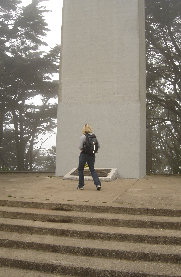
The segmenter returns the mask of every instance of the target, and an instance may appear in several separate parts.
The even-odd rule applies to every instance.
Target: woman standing
[[[79,183],[77,189],[79,189],[83,190],[84,188],[84,167],[86,163],[87,162],[95,185],[97,190],[101,190],[101,183],[98,176],[96,171],[94,167],[95,161],[95,152],[89,153],[85,150],[86,136],[91,136],[96,138],[94,134],[93,133],[91,126],[89,124],[85,124],[82,130],[82,135],[80,138],[80,143],[79,148],[81,152],[80,151],[79,162],[78,170],[79,174]],[[100,147],[98,142],[97,139],[96,140],[98,144],[98,148]]]

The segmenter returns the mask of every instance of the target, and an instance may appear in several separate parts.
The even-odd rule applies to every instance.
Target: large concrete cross
[[[101,147],[99,152],[96,157],[96,167],[105,168],[117,168],[121,178],[139,178],[145,175],[146,161],[146,142],[145,135],[146,131],[145,98],[145,30],[144,7],[144,0],[64,0],[63,9],[62,36],[60,79],[60,91],[58,109],[58,128],[57,133],[56,176],[62,176],[78,165],[78,157],[79,153],[78,146],[82,128],[85,123],[89,123],[93,128],[99,140]]]

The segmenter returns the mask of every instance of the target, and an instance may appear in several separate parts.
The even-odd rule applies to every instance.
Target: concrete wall
[[[85,123],[91,124],[99,140],[101,147],[99,152],[96,157],[96,167],[106,168],[113,167],[118,168],[119,176],[125,178],[138,178],[144,176],[146,166],[145,155],[146,151],[145,126],[145,49],[144,26],[144,0],[64,0],[63,13],[62,36],[62,57],[60,75],[60,89],[58,113],[57,148],[57,154],[56,175],[63,176],[74,167],[77,167],[79,153],[78,146],[82,128]]]

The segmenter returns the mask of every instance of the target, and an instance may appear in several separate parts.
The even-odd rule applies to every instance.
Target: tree
[[[8,48],[7,43],[9,39],[9,30],[11,27],[11,20],[13,20],[14,16],[14,14],[20,1],[18,0],[12,1],[14,0],[9,0],[5,1],[1,0],[0,3],[0,15],[2,20],[0,22],[0,34],[1,32],[0,41],[0,165],[2,166],[6,166],[6,162],[4,161],[2,148],[3,138],[3,124],[6,111],[6,107],[5,103],[7,103],[7,98],[5,92],[5,91],[8,86],[9,82],[8,78],[8,74],[6,74],[7,64],[10,64],[10,58],[7,54]]]
[[[34,153],[35,157],[33,165],[33,169],[37,171],[50,172],[54,172],[55,170],[56,151],[56,148],[53,146],[52,148],[47,150],[47,151],[38,150],[34,150]]]
[[[16,165],[13,167],[18,170],[27,170],[32,169],[32,157],[33,146],[38,134],[42,132],[41,126],[49,125],[50,132],[55,126],[53,119],[56,118],[56,105],[51,105],[49,100],[56,97],[58,89],[58,83],[51,80],[51,74],[58,72],[58,68],[60,47],[56,45],[49,53],[45,53],[41,50],[41,46],[47,44],[42,40],[48,30],[47,25],[44,19],[43,14],[46,10],[40,4],[42,0],[33,0],[31,4],[22,9],[18,4],[21,1],[16,1],[16,5],[11,5],[13,1],[9,1],[9,5],[4,6],[4,1],[0,2],[1,6],[1,15],[3,16],[5,24],[0,27],[4,30],[4,39],[1,40],[1,62],[3,66],[0,82],[1,96],[0,102],[2,107],[0,122],[0,146],[4,148],[4,152],[1,148],[1,164],[4,164],[3,152],[7,155],[8,149],[3,141],[6,131],[11,137],[15,150],[8,154],[16,156]],[[41,95],[43,100],[43,106],[29,104],[29,100],[37,95]],[[11,133],[7,128],[7,122],[11,127]],[[12,16],[7,16],[10,9]],[[3,124],[6,126],[3,130]]]
[[[147,57],[147,125],[148,133],[151,138],[146,140],[150,142],[151,150],[147,158],[147,165],[148,173],[156,172],[159,173],[164,173],[166,169],[168,173],[181,174],[181,151],[180,147],[181,135],[181,78],[180,70],[181,60],[181,35],[180,31],[181,17],[181,1],[177,0],[154,0],[152,1],[146,0],[146,35]]]

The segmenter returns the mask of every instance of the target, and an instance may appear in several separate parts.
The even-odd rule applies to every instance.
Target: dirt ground
[[[102,191],[97,191],[92,181],[85,181],[85,188],[83,191],[77,190],[77,181],[73,180],[65,180],[61,177],[57,177],[53,174],[45,173],[0,173],[0,199],[24,201],[31,201],[61,203],[103,205],[107,205],[131,207],[139,207],[175,209],[181,209],[181,176],[146,176],[140,179],[119,179],[109,182],[102,182]]]

